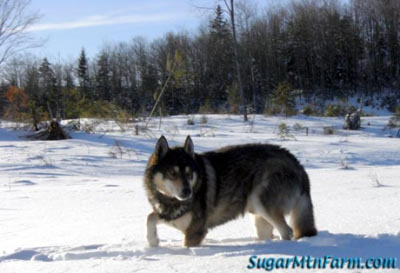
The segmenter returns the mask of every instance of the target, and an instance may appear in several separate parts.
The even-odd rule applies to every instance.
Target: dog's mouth
[[[180,201],[185,201],[191,198],[192,196],[192,191],[189,189],[185,190],[183,190],[181,194],[175,196],[175,198],[179,200]]]
[[[178,196],[176,196],[174,197],[180,201],[187,201],[188,200],[193,196],[191,195],[186,197]]]
[[[157,191],[163,195],[172,198],[176,199],[179,201],[183,201],[181,202],[188,200],[193,197],[193,192],[191,188],[189,187],[184,187],[183,189],[179,190],[176,189],[172,187],[168,188],[168,186],[166,190],[159,189],[161,188],[156,187]]]

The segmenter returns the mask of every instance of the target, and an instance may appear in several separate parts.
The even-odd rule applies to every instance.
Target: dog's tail
[[[291,212],[291,225],[293,229],[294,233],[294,238],[297,239],[303,237],[309,237],[317,235],[317,230],[315,226],[313,208],[313,206],[310,194],[309,181],[307,174],[304,172],[303,178],[303,182],[306,189],[299,197],[293,208]]]

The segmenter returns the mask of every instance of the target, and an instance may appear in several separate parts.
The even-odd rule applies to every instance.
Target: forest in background
[[[182,32],[165,34],[163,38],[150,41],[137,37],[128,42],[118,42],[103,47],[93,59],[88,59],[83,48],[78,59],[65,61],[52,61],[47,58],[41,59],[26,53],[10,58],[3,68],[0,90],[0,110],[3,117],[20,121],[30,119],[36,122],[54,117],[68,119],[84,117],[147,116],[165,84],[165,89],[156,112],[165,115],[203,113],[241,113],[241,99],[238,86],[231,26],[223,6],[216,6],[209,17],[195,33]],[[375,102],[374,97],[379,97],[381,106],[395,112],[400,95],[400,0],[353,0],[348,3],[334,0],[298,0],[262,11],[244,1],[236,3],[236,21],[238,45],[244,96],[248,112],[276,114],[295,114],[295,100],[300,97],[308,103],[306,113],[321,114],[324,101],[336,99],[344,101],[353,96],[362,97],[365,105]]]

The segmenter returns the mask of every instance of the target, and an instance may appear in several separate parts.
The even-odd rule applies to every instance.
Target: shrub
[[[85,99],[81,94],[78,89],[73,88],[68,90],[65,93],[65,114],[67,119],[75,119],[80,117],[82,110],[86,108],[87,101]]]
[[[324,127],[323,128],[323,133],[326,135],[333,135],[334,133],[335,132],[333,127],[331,126],[326,126]]]
[[[5,95],[7,100],[9,104],[6,110],[5,117],[11,120],[19,122],[25,121],[28,117],[28,97],[24,91],[23,89],[13,86],[11,86],[7,91]]]
[[[280,114],[284,114],[287,116],[293,115],[296,113],[294,95],[292,91],[292,89],[289,83],[287,82],[283,82],[278,85],[277,89],[276,89],[271,97],[272,103],[272,107],[274,108],[270,109],[274,112],[278,110]]]
[[[299,123],[295,123],[293,126],[293,128],[295,131],[299,131],[303,129],[304,129],[303,125]]]
[[[187,125],[195,125],[195,122],[193,117],[191,117],[187,119]]]
[[[399,106],[397,108],[396,106],[395,114],[394,112],[393,118],[400,121],[400,106]]]
[[[328,105],[325,111],[325,116],[328,117],[336,117],[345,116],[346,114],[350,114],[356,112],[357,110],[357,108],[356,107],[352,105],[340,104],[331,104],[329,105]]]
[[[390,128],[400,128],[400,107],[397,107],[395,112],[393,116],[390,118],[387,126]]]
[[[281,107],[280,107],[276,105],[270,105],[270,106],[265,108],[264,113],[266,115],[276,115],[281,114]]]
[[[82,104],[82,108],[80,116],[86,118],[111,118],[120,120],[124,120],[132,117],[127,112],[111,102],[103,100],[92,101],[90,100],[85,100],[81,102]]]
[[[326,108],[325,115],[327,117],[336,117],[343,116],[347,113],[346,112],[343,106],[339,104],[333,105],[335,104],[331,104]]]
[[[208,123],[208,119],[206,115],[202,115],[200,118],[200,124],[207,124]]]
[[[301,111],[301,113],[307,116],[319,116],[321,115],[320,112],[316,106],[312,104],[308,104],[310,105],[306,105]]]
[[[31,121],[33,126],[36,131],[40,130],[42,126],[41,125],[41,124],[43,121],[47,121],[51,118],[46,110],[44,110],[43,106],[37,106],[35,102],[36,101],[31,100],[28,104],[30,115]]]
[[[200,106],[199,111],[199,113],[207,114],[208,113],[215,113],[215,111],[212,107],[211,105],[211,101],[210,100],[206,100],[204,104],[205,105]]]
[[[278,135],[281,139],[290,138],[288,137],[294,138],[294,137],[291,133],[290,135],[290,130],[288,125],[286,123],[282,122],[278,125]]]
[[[124,154],[126,153],[126,149],[124,149],[121,145],[119,141],[115,140],[114,139],[114,144],[111,148],[109,152],[109,154],[112,158],[116,159],[118,158],[122,159]]]

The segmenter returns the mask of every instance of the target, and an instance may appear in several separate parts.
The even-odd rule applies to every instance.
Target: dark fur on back
[[[271,182],[268,187],[268,194],[263,198],[267,202],[271,202],[283,186],[291,186],[300,187],[303,194],[309,194],[309,184],[308,177],[303,168],[295,157],[285,149],[275,145],[263,144],[248,144],[236,146],[228,146],[215,151],[208,152],[202,155],[210,162],[214,169],[217,177],[216,181],[215,200],[214,207],[223,202],[228,202],[230,205],[224,216],[223,222],[228,221],[238,216],[245,213],[247,202],[249,195],[258,184],[260,180],[265,179],[265,171],[267,168]],[[290,185],[295,179],[301,180],[301,184]],[[286,182],[288,185],[281,185]],[[215,223],[216,226],[221,223]]]

